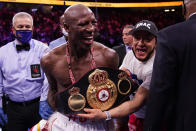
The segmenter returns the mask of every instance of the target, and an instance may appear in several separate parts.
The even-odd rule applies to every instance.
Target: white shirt
[[[134,55],[132,50],[126,54],[126,55],[121,66],[119,67],[121,68],[123,67],[129,70],[131,74],[132,79],[136,82],[141,86],[147,89],[149,89],[152,73],[154,58],[155,55],[153,53],[153,55],[148,61],[144,62],[139,61]],[[134,113],[135,114],[137,118],[144,118],[145,114],[146,105],[145,107],[144,105],[141,109]],[[131,94],[130,99],[133,99],[133,95],[132,96]]]
[[[32,39],[31,38],[30,45],[30,50],[28,51],[23,50],[18,52],[16,49],[16,45],[19,44],[17,40],[11,42],[0,48],[0,108],[1,106],[1,97],[3,94],[3,92],[7,94],[12,101],[22,102],[34,99],[40,96],[41,96],[41,100],[47,100],[48,83],[43,71],[41,68],[40,64],[40,60],[43,55],[49,51],[49,49],[46,45],[39,41]]]

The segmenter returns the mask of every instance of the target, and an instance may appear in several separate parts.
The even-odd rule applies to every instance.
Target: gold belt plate
[[[80,92],[80,89],[77,87],[73,87],[73,88],[69,90],[69,92],[70,96],[68,100],[68,104],[69,108],[73,111],[80,111],[84,108],[86,104],[86,100],[84,96],[78,92]]]
[[[87,100],[89,104],[92,108],[97,108],[103,110],[101,111],[108,110],[114,104],[117,98],[117,88],[114,82],[108,78],[108,73],[104,70],[97,69],[89,75],[89,83],[90,83],[86,93]]]

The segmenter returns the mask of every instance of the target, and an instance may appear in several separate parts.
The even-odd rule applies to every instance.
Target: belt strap
[[[57,103],[57,111],[61,112],[63,114],[70,114],[83,111],[83,108],[98,108],[102,110],[103,111],[117,106],[123,102],[129,100],[129,95],[135,91],[139,86],[138,85],[134,85],[133,82],[129,76],[124,71],[110,68],[106,67],[98,67],[94,69],[85,74],[81,79],[74,84],[69,87],[64,89],[64,91],[56,93]]]
[[[40,97],[38,97],[36,98],[28,101],[20,102],[13,101],[10,99],[8,99],[9,102],[17,105],[23,106],[27,106],[40,101]]]

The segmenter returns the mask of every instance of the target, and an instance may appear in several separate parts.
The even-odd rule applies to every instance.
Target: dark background
[[[98,21],[98,25],[99,35],[95,40],[98,41],[109,47],[113,47],[122,43],[121,35],[123,27],[128,24],[135,24],[139,21],[144,19],[153,21],[157,26],[159,30],[179,22],[183,21],[182,8],[180,5],[175,7],[157,7],[149,8],[150,7],[143,8],[119,8],[93,7],[91,8],[95,14]],[[45,43],[48,43],[62,36],[59,26],[59,18],[63,13],[67,6],[47,5],[32,4],[10,3],[0,3],[0,47],[15,39],[11,31],[12,23],[12,19],[15,13],[22,11],[28,12],[33,16],[34,20],[34,27],[33,38],[37,39]],[[134,2],[139,1],[144,2],[144,0],[96,0],[99,2],[103,1],[104,2]],[[151,2],[155,1],[155,0],[146,0],[146,2]],[[157,2],[161,0],[156,0]],[[86,0],[81,0],[84,1]]]

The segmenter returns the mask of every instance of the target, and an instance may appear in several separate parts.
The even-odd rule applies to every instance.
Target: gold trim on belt
[[[104,70],[96,69],[94,72],[89,75],[89,83],[90,83],[86,93],[87,100],[89,105],[93,108],[97,108],[103,110],[108,110],[115,102],[117,98],[117,89],[115,83],[108,78],[108,73],[105,71]]]

